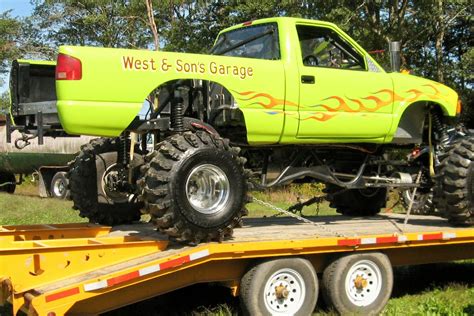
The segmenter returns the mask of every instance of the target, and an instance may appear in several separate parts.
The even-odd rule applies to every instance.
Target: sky
[[[0,0],[0,12],[2,12],[8,10],[13,10],[11,13],[12,16],[26,16],[30,14],[32,9],[32,5],[30,4],[30,0]]]

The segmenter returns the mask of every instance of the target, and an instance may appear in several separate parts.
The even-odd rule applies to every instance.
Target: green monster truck
[[[388,187],[418,192],[414,205],[433,200],[428,207],[442,209],[453,224],[474,224],[473,186],[473,138],[453,124],[460,111],[458,96],[453,90],[441,84],[406,74],[386,72],[352,39],[332,23],[292,18],[271,18],[241,24],[224,30],[219,35],[209,55],[68,46],[60,47],[56,70],[57,109],[62,127],[69,134],[104,136],[85,146],[70,166],[69,177],[72,200],[82,215],[94,222],[116,224],[132,221],[140,217],[140,211],[150,214],[153,222],[159,230],[179,240],[193,242],[221,239],[230,236],[245,214],[249,187],[263,189],[293,182],[324,182],[331,205],[344,215],[375,215],[385,206]],[[38,123],[37,114],[25,122],[23,129],[32,130]],[[404,149],[412,152],[408,157],[400,156]],[[53,130],[42,126],[41,134]]]

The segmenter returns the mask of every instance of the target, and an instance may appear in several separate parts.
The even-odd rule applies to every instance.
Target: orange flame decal
[[[332,107],[326,104],[322,104],[311,107],[322,107],[330,112],[337,112],[341,111],[348,112],[359,112],[363,111],[370,112],[374,112],[385,106],[393,104],[394,100],[399,101],[403,99],[391,90],[387,89],[383,89],[376,92],[372,95],[361,98],[365,100],[374,101],[376,105],[375,107],[370,107],[366,105],[360,100],[347,97],[346,98],[351,101],[357,104],[357,108],[354,109],[350,107],[344,99],[344,98],[337,96],[331,96],[323,100],[323,101],[332,99],[337,100],[338,104],[336,107]],[[375,95],[381,93],[386,93],[390,96],[387,100],[383,100]]]
[[[240,98],[238,99],[242,101],[246,101],[256,100],[255,102],[254,102],[249,105],[253,105],[257,104],[265,108],[266,109],[271,109],[276,106],[283,105],[293,106],[297,106],[297,104],[290,101],[285,101],[284,99],[280,99],[276,98],[269,94],[265,93],[258,93],[254,91],[247,91],[243,92],[235,92],[242,96],[251,96],[247,98]],[[256,99],[257,99],[260,98],[258,102]]]
[[[315,112],[314,115],[312,115],[303,119],[299,119],[303,121],[310,120],[310,119],[312,120],[323,121],[321,122],[326,121],[330,119],[336,115],[337,114],[328,114],[321,112]]]
[[[339,105],[335,108],[333,108],[325,104],[321,104],[316,106],[317,107],[322,107],[326,109],[327,111],[334,112],[342,111],[351,112],[358,112],[358,110],[355,110],[351,108],[350,107],[345,101],[344,99],[338,96],[331,96],[323,100],[329,100],[333,99],[338,101]]]
[[[449,102],[449,101],[446,95],[441,93],[441,92],[435,85],[429,84],[425,84],[424,86],[432,88],[434,90],[434,94],[430,95],[427,95],[431,98],[436,100],[437,99],[442,99]]]
[[[392,105],[394,101],[401,101],[404,99],[403,98],[397,95],[393,90],[387,89],[383,89],[374,93],[374,94],[387,93],[389,97],[389,98],[385,101],[378,97],[374,95],[365,97],[362,99],[374,101],[376,103],[376,107],[372,108],[370,108],[363,106],[363,110],[370,112],[374,112],[385,106]]]
[[[315,120],[323,122],[337,116],[337,112],[346,112],[350,113],[363,112],[375,112],[384,107],[392,105],[396,102],[406,102],[410,103],[416,101],[422,97],[426,97],[432,99],[442,99],[449,101],[447,95],[443,94],[437,86],[433,84],[426,84],[422,86],[433,89],[433,91],[429,93],[421,91],[417,89],[412,89],[405,91],[405,97],[396,94],[394,90],[388,89],[382,89],[364,97],[355,98],[345,97],[334,95],[321,100],[324,103],[308,107],[311,108],[321,108],[321,111],[312,112],[311,115],[305,118],[300,118],[301,121],[310,120]],[[275,114],[286,113],[286,115],[295,114],[291,112],[285,112],[280,109],[271,110],[277,106],[293,106],[298,107],[298,104],[287,100],[276,98],[267,93],[261,93],[253,91],[247,91],[241,92],[233,91],[239,95],[238,99],[241,101],[255,101],[248,105],[259,105],[268,110],[266,113],[274,115]],[[331,103],[324,101],[333,101]]]
[[[406,91],[408,93],[414,94],[414,96],[412,97],[408,97],[403,100],[407,102],[412,102],[418,100],[424,93],[419,90],[415,89],[411,89]]]

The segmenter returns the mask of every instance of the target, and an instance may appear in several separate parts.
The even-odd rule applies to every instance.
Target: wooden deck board
[[[308,217],[308,219],[324,226],[322,227],[305,223],[293,218],[287,217],[257,218],[244,218],[244,227],[235,229],[233,238],[223,241],[228,243],[264,240],[279,240],[336,237],[335,233],[349,237],[365,235],[439,231],[450,231],[458,229],[452,226],[444,219],[434,216],[411,216],[406,227],[402,224],[406,215],[400,214],[386,214],[370,217],[351,218],[343,216],[330,216]],[[167,237],[155,231],[151,224],[143,223],[117,226],[113,228],[109,236],[138,236],[147,239],[166,239]]]

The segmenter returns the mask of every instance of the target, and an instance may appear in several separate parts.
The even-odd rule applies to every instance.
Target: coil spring
[[[130,159],[129,155],[131,143],[128,133],[124,133],[119,137],[118,158],[118,162],[121,162],[124,167],[128,166]]]
[[[444,142],[448,140],[449,138],[447,131],[445,127],[442,122],[440,114],[436,112],[432,112],[432,120],[433,130],[438,133],[439,133],[439,140],[440,142]]]
[[[179,91],[175,91],[175,94],[171,104],[171,108],[170,112],[171,112],[170,122],[170,126],[173,131],[180,132],[184,130],[183,106],[183,99],[179,96]]]

